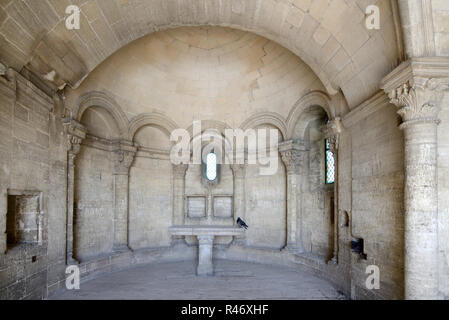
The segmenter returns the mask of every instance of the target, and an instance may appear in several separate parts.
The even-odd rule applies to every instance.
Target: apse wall
[[[135,135],[134,140],[140,147],[140,148],[130,169],[129,186],[129,237],[130,245],[133,250],[138,250],[143,248],[160,247],[170,246],[171,241],[171,237],[168,232],[168,227],[172,225],[173,198],[172,197],[172,166],[168,158],[167,152],[171,144],[166,133],[155,127],[151,126],[147,126],[140,129]]]
[[[115,100],[131,122],[138,115],[156,112],[171,120],[181,128],[189,128],[194,120],[214,120],[232,128],[238,128],[249,118],[268,111],[281,119],[287,119],[297,101],[311,91],[325,90],[319,79],[304,62],[287,50],[271,41],[251,33],[220,27],[183,27],[152,34],[134,42],[113,55],[102,64],[75,90],[67,89],[66,106],[73,106],[84,93],[96,91],[104,92]],[[171,145],[168,134],[155,125],[142,127],[132,139],[139,149],[129,171],[129,238],[132,249],[143,250],[170,246],[171,238],[168,233],[168,227],[173,224],[173,203],[172,166],[168,159],[168,151]],[[245,174],[245,218],[251,226],[244,241],[246,247],[280,251],[286,244],[286,171],[281,159],[278,155],[279,168],[274,176],[259,176],[260,165],[248,165]],[[201,182],[201,171],[199,166],[190,165],[185,180],[185,202],[191,197],[205,196],[206,192]],[[213,192],[219,195],[233,195],[233,174],[230,166],[223,166],[222,181]],[[329,238],[329,226],[326,230],[311,227],[314,233],[310,252],[329,250],[330,244],[326,244],[320,249],[315,244],[320,237]],[[310,212],[310,216],[319,215],[326,199],[321,199],[318,207]],[[279,141],[285,140],[284,132],[278,131]],[[222,239],[216,243],[229,244],[229,239]],[[312,217],[310,222],[327,220],[321,217],[316,219]],[[202,223],[193,219],[189,223]],[[189,239],[190,244],[196,243],[194,239]]]

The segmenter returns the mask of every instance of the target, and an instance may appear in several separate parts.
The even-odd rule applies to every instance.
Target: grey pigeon
[[[239,217],[237,220],[237,223],[240,228],[248,229],[248,225]]]

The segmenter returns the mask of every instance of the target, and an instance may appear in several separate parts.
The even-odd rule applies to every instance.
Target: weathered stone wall
[[[448,139],[449,135],[449,96],[447,93],[442,103],[442,108],[440,115],[441,123],[438,128],[438,212],[439,228],[438,232],[439,238],[439,279],[440,291],[445,298],[449,299],[449,143]]]
[[[53,100],[19,74],[12,72],[8,75],[9,81],[0,76],[0,160],[1,164],[0,179],[0,299],[39,299],[47,296],[47,282],[54,282],[62,277],[61,267],[64,263],[65,241],[65,199],[66,167],[64,139],[61,135],[62,125],[57,115],[60,110],[55,110]],[[14,246],[9,250],[6,246],[6,231],[7,195],[13,191],[19,193],[32,191],[42,193],[43,232],[41,245],[27,244]]]
[[[80,261],[86,261],[93,257],[109,253],[112,249],[113,242],[114,202],[114,181],[113,170],[110,152],[83,145],[76,159],[75,168],[75,200],[74,223],[74,254],[76,259]]]
[[[367,260],[363,260],[357,254],[351,254],[351,297],[357,299],[403,299],[404,233],[404,210],[403,206],[404,178],[404,146],[403,135],[398,126],[400,122],[396,113],[396,107],[389,104],[385,98],[379,98],[368,105],[361,106],[361,110],[371,109],[373,113],[361,117],[348,128],[351,136],[351,166],[352,170],[351,199],[351,222],[352,237],[363,238]],[[366,267],[370,265],[377,265],[380,270],[380,290],[367,290],[365,285],[366,277]],[[350,244],[346,243],[341,246],[343,262],[347,263],[347,255],[343,252],[350,249]],[[343,154],[349,152],[349,145],[344,143],[344,148],[338,153]],[[344,207],[348,206],[348,197],[343,195]],[[347,190],[347,180],[343,180]],[[341,174],[347,174],[346,170]],[[348,160],[346,156],[343,161]]]
[[[333,230],[332,219],[333,215],[331,202],[333,190],[333,185],[325,185],[325,142],[323,134],[321,132],[310,141],[310,149],[308,152],[308,156],[304,165],[300,191],[301,195],[301,207],[302,213],[300,218],[302,227],[302,238],[303,246],[306,252],[310,252],[322,257],[325,260],[329,260],[332,253],[332,241]],[[308,130],[319,130],[324,123],[324,121],[316,127],[309,128]]]
[[[279,167],[276,174],[272,176],[263,176],[259,174],[260,165],[248,165],[246,169],[245,191],[246,205],[245,220],[250,227],[246,233],[246,244],[251,247],[271,249],[282,249],[286,244],[286,230],[287,226],[286,215],[286,172],[281,160],[279,157]]]
[[[171,237],[168,232],[168,228],[172,225],[172,166],[169,160],[157,159],[153,159],[142,156],[137,156],[130,170],[130,177],[129,226],[130,245],[132,249],[139,249],[153,247],[165,247],[170,245]]]
[[[433,20],[434,32],[436,51],[436,55],[441,56],[449,56],[449,2],[442,0],[431,0],[433,11]]]

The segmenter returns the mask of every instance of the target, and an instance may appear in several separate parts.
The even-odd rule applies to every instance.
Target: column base
[[[332,257],[328,262],[329,265],[337,265],[338,263],[338,259],[336,257]]]
[[[198,265],[197,270],[197,276],[213,276],[214,272],[213,271],[213,266],[211,263],[210,265],[206,264],[204,265]]]
[[[67,260],[66,264],[69,265],[80,265],[80,261],[79,261],[72,257],[68,257]]]

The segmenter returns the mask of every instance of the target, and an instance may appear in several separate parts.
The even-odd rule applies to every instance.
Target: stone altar
[[[209,276],[213,275],[213,244],[215,236],[238,236],[243,234],[244,230],[239,228],[228,226],[211,226],[205,225],[203,226],[174,226],[169,228],[169,232],[173,235],[178,236],[197,236],[199,243],[197,275],[199,276]]]

